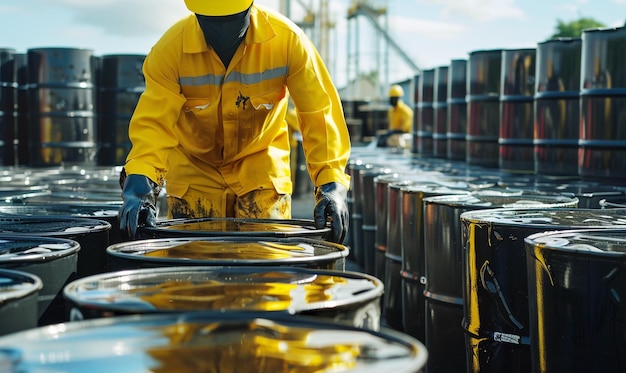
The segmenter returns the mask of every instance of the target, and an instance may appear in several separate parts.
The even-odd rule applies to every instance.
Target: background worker
[[[413,117],[414,113],[412,108],[405,103],[402,98],[404,95],[404,91],[400,85],[391,85],[388,95],[389,97],[389,102],[391,106],[388,111],[388,131],[379,137],[378,142],[378,146],[382,147],[387,146],[387,141],[391,135],[410,133],[413,125]]]
[[[120,229],[126,238],[136,239],[138,226],[155,226],[155,201],[161,186],[166,185],[169,218],[232,217],[289,219],[291,215],[291,197],[290,152],[288,128],[285,118],[290,95],[296,109],[309,173],[315,187],[314,221],[317,228],[331,224],[331,241],[342,242],[348,229],[347,191],[350,181],[345,169],[350,154],[350,140],[338,93],[323,62],[312,43],[296,25],[281,14],[254,4],[252,0],[184,0],[192,14],[173,25],[156,43],[146,57],[143,67],[146,85],[129,124],[129,135],[132,145],[120,177],[124,203],[120,212]]]

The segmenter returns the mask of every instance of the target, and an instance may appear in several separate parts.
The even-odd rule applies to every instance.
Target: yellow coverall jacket
[[[216,52],[207,46],[201,28],[193,14],[172,26],[154,46],[145,59],[143,70],[146,86],[130,122],[129,135],[132,145],[125,166],[126,174],[141,174],[160,184],[165,178],[168,195],[181,198],[190,187],[203,192],[215,193],[228,189],[241,196],[255,190],[273,189],[279,194],[290,194],[292,190],[288,128],[285,118],[290,94],[298,114],[309,173],[316,186],[336,181],[348,188],[350,180],[345,171],[350,152],[350,140],[339,97],[326,68],[310,40],[290,20],[275,12],[253,4],[250,25],[244,40],[235,53],[229,66],[225,68]]]
[[[389,119],[388,128],[390,130],[397,130],[401,131],[405,133],[411,133],[412,129],[414,112],[408,105],[401,100],[399,100],[396,106],[389,109],[388,114],[388,121]]]

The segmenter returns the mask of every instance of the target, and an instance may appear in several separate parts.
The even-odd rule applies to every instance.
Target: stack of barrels
[[[122,164],[130,147],[128,136],[128,121],[145,86],[142,70],[144,55],[129,55],[123,54],[96,56],[91,49],[47,47],[29,49],[24,53],[18,53],[12,48],[0,49],[0,134],[1,166],[33,167],[84,166],[112,166]]]
[[[425,372],[484,372],[623,371],[626,367],[622,352],[626,349],[626,308],[620,306],[626,294],[620,274],[626,260],[626,185],[624,181],[623,144],[626,140],[618,124],[622,114],[625,54],[619,43],[626,42],[626,27],[584,30],[581,38],[559,38],[538,43],[536,48],[480,50],[470,52],[467,60],[453,60],[447,68],[447,79],[441,78],[445,66],[422,70],[415,78],[413,143],[410,150],[375,148],[354,149],[348,169],[353,181],[352,204],[360,207],[360,223],[372,218],[368,225],[387,228],[373,242],[365,236],[365,227],[352,227],[352,244],[365,271],[384,281],[383,316],[388,326],[423,341],[429,353]],[[374,183],[375,197],[359,193],[368,189],[367,183]],[[445,101],[445,132],[440,125]],[[374,178],[363,177],[374,170],[379,170]],[[370,213],[362,206],[376,206]]]

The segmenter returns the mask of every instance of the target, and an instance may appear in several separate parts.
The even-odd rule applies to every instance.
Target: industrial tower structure
[[[404,51],[389,34],[387,7],[388,0],[351,0],[346,10],[345,18],[347,22],[345,39],[341,40],[330,35],[337,35],[336,20],[330,17],[329,0],[280,0],[280,11],[293,20],[307,33],[316,46],[335,80],[340,73],[339,69],[344,69],[346,88],[346,93],[350,99],[358,98],[365,82],[370,86],[374,86],[372,93],[379,98],[383,98],[390,83],[390,56],[392,52],[416,74],[420,72],[419,66]],[[374,47],[373,52],[366,49]],[[361,19],[367,24],[362,25]],[[335,48],[331,54],[331,47]],[[341,60],[341,66],[337,65]],[[345,55],[339,56],[340,52]],[[299,16],[294,15],[299,12]]]

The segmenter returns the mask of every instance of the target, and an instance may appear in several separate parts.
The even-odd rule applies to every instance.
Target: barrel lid
[[[626,258],[626,228],[622,227],[614,227],[616,228],[594,229],[576,229],[556,231],[550,231],[532,234],[525,238],[525,242],[526,246],[536,247],[542,250],[554,250],[571,254],[608,256]]]
[[[316,228],[313,220],[299,219],[270,219],[248,218],[197,218],[195,219],[174,219],[158,221],[156,227],[144,227],[140,228],[140,233],[155,238],[161,236],[212,236],[214,235],[259,236],[288,237],[293,236],[324,236],[330,233],[330,227]]]
[[[14,299],[21,299],[42,289],[43,285],[42,281],[38,276],[25,272],[6,269],[0,269],[0,306]]]
[[[258,313],[197,313],[125,316],[74,322],[32,329],[0,337],[0,347],[5,351],[13,351],[20,356],[16,371],[44,371],[85,372],[97,366],[106,367],[107,371],[126,372],[149,371],[177,372],[184,371],[204,371],[216,365],[227,371],[233,371],[237,368],[248,372],[327,371],[392,372],[413,372],[422,370],[427,360],[428,353],[424,345],[410,336],[387,329],[377,331],[324,321],[311,317]]]
[[[0,265],[11,264],[15,264],[27,262],[40,261],[44,262],[53,260],[76,253],[80,250],[80,244],[73,240],[62,238],[21,235],[20,235],[0,234]]]
[[[465,212],[460,215],[461,219],[466,221],[480,223],[487,223],[499,225],[533,227],[569,228],[582,227],[601,227],[626,226],[626,209],[610,209],[552,208],[548,209],[538,208],[525,209],[496,208],[494,209],[484,209]]]
[[[64,296],[79,305],[127,313],[139,312],[186,311],[212,310],[217,311],[285,311],[291,313],[340,307],[346,305],[363,303],[382,296],[383,286],[380,280],[365,274],[332,270],[316,270],[294,267],[194,267],[190,266],[141,269],[108,273],[81,278],[64,287]]]
[[[151,239],[117,243],[109,246],[106,251],[110,255],[135,260],[168,263],[174,261],[189,265],[195,264],[199,265],[203,264],[218,265],[272,264],[294,261],[299,262],[313,261],[325,258],[335,258],[346,257],[349,251],[347,247],[342,245],[320,240],[301,237],[295,238],[279,238],[252,236],[240,237],[236,236],[230,237],[217,236],[215,237],[191,237]]]
[[[556,208],[576,207],[578,203],[578,198],[573,196],[551,195],[538,195],[514,191],[510,194],[506,191],[478,190],[466,195],[447,195],[428,197],[423,199],[424,203],[441,204],[458,207],[495,208],[501,207],[506,208],[539,208],[543,207]]]
[[[111,224],[103,220],[88,218],[81,218],[61,215],[55,216],[19,216],[0,216],[0,233],[13,234],[34,234],[48,236],[64,236],[74,234],[80,234],[93,232],[106,231],[111,230]]]
[[[94,218],[106,218],[117,217],[119,212],[119,205],[113,204],[81,202],[75,203],[70,202],[68,203],[48,203],[4,204],[0,204],[0,213],[4,214],[19,215],[33,215],[37,216],[56,215],[66,215],[75,217]]]

